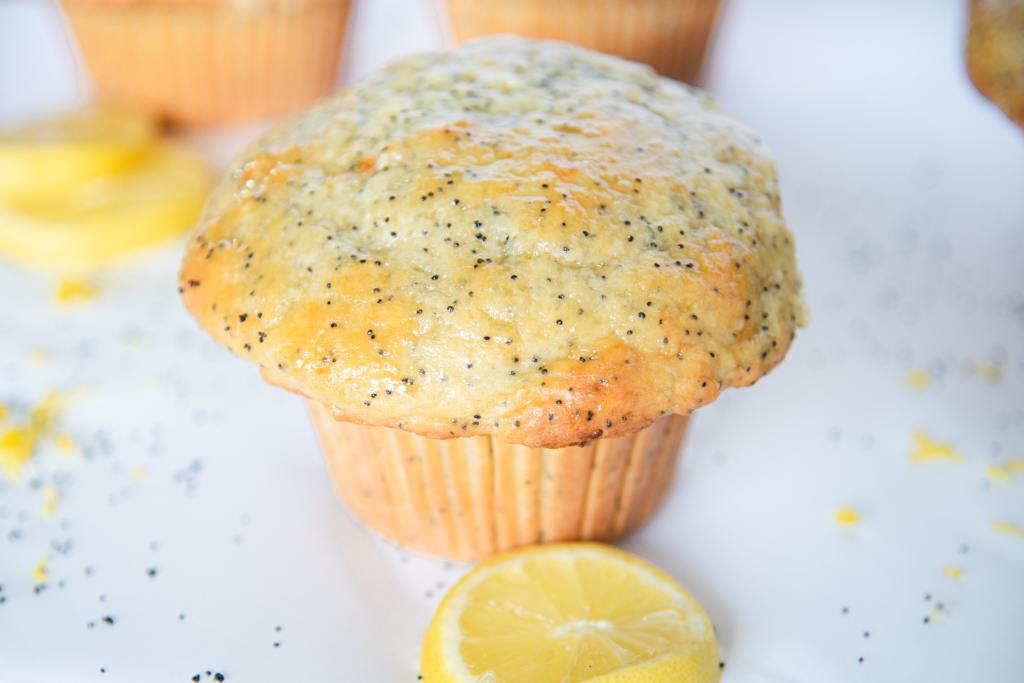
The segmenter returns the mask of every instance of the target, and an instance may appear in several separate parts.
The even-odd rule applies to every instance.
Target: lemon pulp
[[[718,680],[719,670],[714,634],[709,620],[697,601],[667,575],[645,561],[605,545],[580,543],[539,546],[502,555],[483,563],[453,588],[439,607],[425,639],[422,657],[423,676],[426,683],[484,681],[491,683],[575,683],[581,681],[608,683],[679,680],[701,683]]]

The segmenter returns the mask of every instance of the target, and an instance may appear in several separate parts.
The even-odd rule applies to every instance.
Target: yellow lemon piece
[[[963,570],[960,568],[951,566],[947,566],[943,568],[942,572],[945,577],[957,580],[961,579],[963,575]]]
[[[943,459],[951,461],[957,461],[962,459],[962,455],[954,449],[950,444],[937,442],[929,438],[922,429],[918,429],[914,434],[915,447],[910,455],[910,459],[914,462],[925,462],[938,459]]]
[[[45,395],[40,403],[31,410],[29,414],[29,425],[38,432],[42,432],[49,428],[55,418],[60,398],[57,393],[51,391]]]
[[[56,510],[59,502],[59,495],[56,489],[51,486],[47,486],[42,489],[43,503],[40,509],[40,516],[45,519],[52,517]]]
[[[0,133],[0,202],[39,199],[62,192],[95,178],[120,172],[136,163],[147,154],[150,146],[157,136],[156,126],[151,118],[140,113],[112,107],[101,107],[69,114]]]
[[[159,146],[142,162],[119,174],[99,177],[65,191],[38,199],[0,202],[0,251],[29,265],[60,271],[76,271],[102,264],[126,253],[182,233],[191,227],[201,210],[210,182],[210,174],[205,164],[193,154],[171,146]]]
[[[916,370],[908,373],[906,377],[906,383],[909,388],[918,390],[926,388],[930,381],[930,376],[928,372],[924,370]]]
[[[844,525],[850,525],[858,523],[860,520],[860,514],[853,508],[849,506],[842,506],[837,508],[834,514],[834,518],[837,524]]]
[[[976,361],[973,365],[973,369],[976,374],[983,379],[991,383],[998,383],[1002,378],[1002,368],[997,364],[986,361]]]
[[[20,479],[22,469],[35,453],[38,445],[50,430],[57,410],[58,396],[51,392],[29,414],[25,424],[16,425],[0,431],[0,472],[4,473],[9,480],[14,481]]]
[[[0,432],[0,469],[8,479],[13,481],[19,478],[24,464],[31,458],[35,448],[35,435],[27,427],[13,427]]]
[[[99,293],[99,289],[91,283],[77,279],[63,279],[57,283],[54,293],[54,299],[57,304],[66,304],[77,303],[90,300],[96,297]]]
[[[1013,536],[1020,539],[1024,540],[1024,527],[1009,522],[1001,521],[996,521],[991,523],[991,528],[995,531]]]
[[[33,570],[33,579],[35,583],[40,584],[45,583],[48,579],[47,567],[48,561],[48,557],[44,555],[36,565]]]
[[[62,454],[67,455],[73,454],[76,450],[76,446],[74,440],[69,435],[61,434],[56,437],[56,444],[58,449]]]
[[[1001,466],[989,465],[985,469],[985,476],[993,481],[1012,482],[1012,475],[1008,470]]]
[[[443,599],[425,636],[420,665],[425,683],[574,683],[650,683],[666,681],[715,682],[721,677],[712,625],[699,603],[667,574],[642,559],[606,545],[590,543],[564,543],[532,547],[492,557],[467,574]]]
[[[1024,471],[1024,459],[1008,459],[997,465],[993,464],[985,467],[985,475],[990,479],[1008,483],[1012,482],[1014,475]]]

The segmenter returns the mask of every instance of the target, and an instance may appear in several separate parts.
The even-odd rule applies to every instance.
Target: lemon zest
[[[943,459],[953,462],[960,460],[964,457],[948,443],[942,443],[934,441],[928,437],[922,429],[917,429],[914,435],[915,446],[910,455],[910,459],[914,462],[925,462],[939,459]]]
[[[99,293],[99,289],[94,285],[86,281],[74,279],[64,279],[57,283],[54,293],[54,299],[57,304],[71,304],[84,302],[94,299]]]
[[[998,364],[986,361],[976,361],[973,365],[973,369],[976,375],[991,383],[998,383],[1002,378],[1002,368]]]
[[[985,475],[990,479],[1007,483],[1012,482],[1015,474],[1024,472],[1024,459],[1010,459],[1004,461],[999,464],[991,464],[985,467]]]
[[[915,390],[921,390],[927,387],[930,382],[930,376],[928,372],[924,370],[916,370],[908,373],[905,380],[908,387]]]
[[[67,455],[74,453],[76,449],[76,445],[71,437],[65,434],[61,434],[56,437],[56,444],[58,449],[62,454]]]
[[[996,521],[991,523],[991,528],[995,531],[1013,536],[1020,539],[1024,540],[1024,527],[1009,522],[1001,521]]]
[[[33,570],[33,579],[35,583],[40,584],[46,583],[49,577],[47,571],[48,558],[45,554],[35,566]]]
[[[51,392],[31,411],[25,424],[12,426],[0,432],[0,469],[10,481],[19,481],[24,466],[34,455],[41,441],[50,431],[57,411],[58,395]]]
[[[56,489],[51,486],[47,486],[42,489],[43,503],[40,509],[40,515],[45,519],[52,517],[55,512],[60,499],[59,495]]]
[[[849,506],[841,506],[834,511],[834,518],[837,524],[842,525],[852,525],[858,523],[860,520],[860,514],[853,508]]]

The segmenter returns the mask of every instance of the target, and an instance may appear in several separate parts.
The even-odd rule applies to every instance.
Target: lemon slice
[[[23,197],[16,201],[0,202],[0,251],[26,264],[59,271],[74,271],[102,264],[120,255],[184,232],[194,223],[201,209],[210,184],[210,172],[202,161],[188,152],[169,146],[158,146],[139,162],[121,173],[99,177],[44,197]]]
[[[118,172],[137,162],[157,137],[156,127],[152,119],[140,113],[109,107],[101,107],[71,114],[0,133],[0,201],[38,197],[67,190],[81,183],[100,176]]]
[[[606,545],[587,543],[569,543],[537,546],[496,556],[467,574],[443,599],[428,630],[420,659],[425,683],[572,683],[583,681],[606,683],[638,683],[672,681],[703,683],[719,681],[720,672],[713,626],[697,601],[665,573],[644,560]]]

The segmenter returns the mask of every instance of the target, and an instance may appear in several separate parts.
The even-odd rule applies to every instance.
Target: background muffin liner
[[[222,2],[207,0],[180,0],[176,2],[109,0],[63,0],[64,8],[99,92],[106,98],[145,108],[180,124],[205,124],[264,118],[298,109],[328,92],[333,84],[349,9],[349,0],[269,0],[262,2]]]
[[[506,549],[542,542],[587,539],[611,540],[637,527],[650,516],[667,491],[687,424],[686,416],[665,416],[644,430],[630,436],[597,440],[583,446],[549,450],[509,444],[487,436],[436,440],[396,429],[371,427],[335,420],[321,403],[307,401],[334,481],[344,501],[367,526],[415,551],[462,560],[475,560]]]
[[[538,38],[558,39],[651,65],[661,74],[691,83],[699,80],[706,50],[718,10],[719,0],[438,0],[442,13],[449,20],[450,42],[460,43],[473,38],[499,33],[509,33]]]

